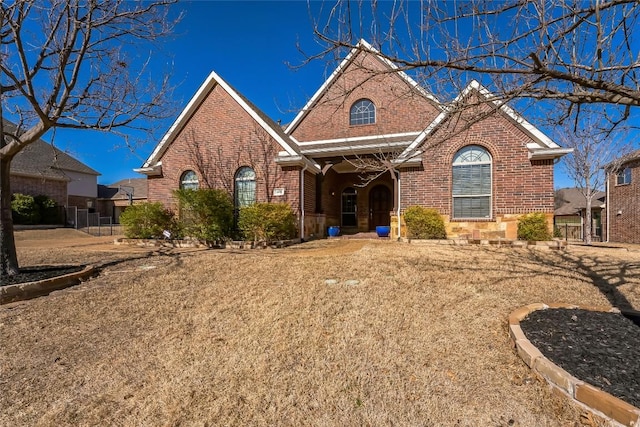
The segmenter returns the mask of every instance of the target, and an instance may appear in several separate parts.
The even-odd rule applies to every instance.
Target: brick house
[[[98,197],[96,203],[96,210],[99,212],[101,217],[110,217],[113,223],[119,223],[119,217],[129,205],[147,202],[147,185],[146,178],[128,178],[109,185],[98,185]]]
[[[607,205],[606,212],[609,241],[623,243],[640,243],[640,149],[624,156],[605,167],[606,176]]]
[[[97,197],[97,178],[100,173],[49,143],[40,139],[27,146],[15,156],[11,163],[11,193],[20,193],[34,196],[45,195],[51,198],[60,206],[76,206],[80,208],[93,208]],[[5,120],[4,125],[7,130],[11,131],[15,129],[15,125]]]
[[[285,129],[272,121],[215,73],[211,73],[146,161],[137,171],[148,176],[148,199],[175,208],[171,192],[178,188],[212,187],[225,189],[234,196],[236,207],[256,201],[288,202],[300,219],[300,236],[324,235],[328,226],[339,225],[344,233],[374,230],[377,225],[392,225],[393,235],[402,230],[397,220],[405,208],[414,205],[436,208],[444,218],[449,236],[516,238],[516,218],[530,212],[545,212],[551,228],[554,208],[553,162],[571,150],[561,148],[509,107],[491,99],[492,95],[477,82],[471,82],[452,103],[443,104],[393,64],[381,57],[371,45],[362,40],[356,49],[352,50]]]
[[[580,188],[565,188],[556,190],[555,197],[554,227],[559,231],[562,238],[570,240],[583,240],[585,231],[586,209],[586,200]],[[606,227],[603,227],[604,211],[606,204],[606,192],[598,191],[594,193],[591,204],[591,233],[592,241],[606,241]]]

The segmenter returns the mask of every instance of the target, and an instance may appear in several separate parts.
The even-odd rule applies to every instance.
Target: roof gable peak
[[[440,101],[433,95],[427,91],[405,72],[401,70],[397,65],[388,59],[377,49],[364,39],[360,39],[356,45],[351,50],[300,111],[289,125],[285,129],[285,134],[291,134],[318,102],[331,86],[356,58],[362,52],[371,54],[384,65],[392,70],[412,88],[426,98],[430,100],[440,107]]]

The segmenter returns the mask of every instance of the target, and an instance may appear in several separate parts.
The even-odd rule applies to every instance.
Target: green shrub
[[[519,218],[518,223],[518,232],[517,230],[518,239],[530,241],[540,241],[551,240],[552,237],[548,225],[546,217],[544,213],[530,213]]]
[[[13,219],[16,224],[29,224],[27,225],[39,224],[40,220],[40,211],[34,197],[30,195],[16,193],[12,195],[11,209],[12,207],[12,215]]]
[[[180,210],[180,217],[184,230],[185,235],[209,242],[213,242],[222,240],[231,236],[233,225],[233,203],[231,197],[224,190],[210,189],[199,189],[197,190],[176,190],[174,193],[179,202]]]
[[[289,205],[284,203],[257,203],[253,205],[241,208],[239,214],[238,227],[245,239],[250,239],[254,241],[271,241],[295,238],[297,235],[297,230],[296,219]]]
[[[120,222],[124,227],[125,236],[129,238],[162,238],[164,229],[169,231],[173,237],[179,237],[181,233],[178,224],[175,219],[173,213],[158,202],[153,203],[147,202],[128,206],[120,216]]]
[[[45,195],[39,195],[34,197],[34,200],[39,210],[41,224],[62,224],[61,212],[58,208],[57,203],[52,199]]]
[[[404,217],[407,228],[408,237],[416,239],[446,239],[446,231],[443,219],[437,210],[433,209],[429,209],[419,206],[413,206],[405,209]]]

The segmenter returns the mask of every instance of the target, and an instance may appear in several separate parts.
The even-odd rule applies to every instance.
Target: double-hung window
[[[475,145],[470,145],[459,150],[454,157],[452,167],[452,177],[453,219],[491,219],[492,177],[492,160],[488,151],[482,147]]]

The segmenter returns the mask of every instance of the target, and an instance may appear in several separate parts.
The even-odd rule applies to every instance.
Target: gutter
[[[606,220],[607,218],[606,227],[606,234],[607,236],[606,243],[609,243],[610,239],[610,205],[609,182],[609,173],[607,170],[606,175],[605,185],[606,195],[606,200],[605,204],[606,210]]]

